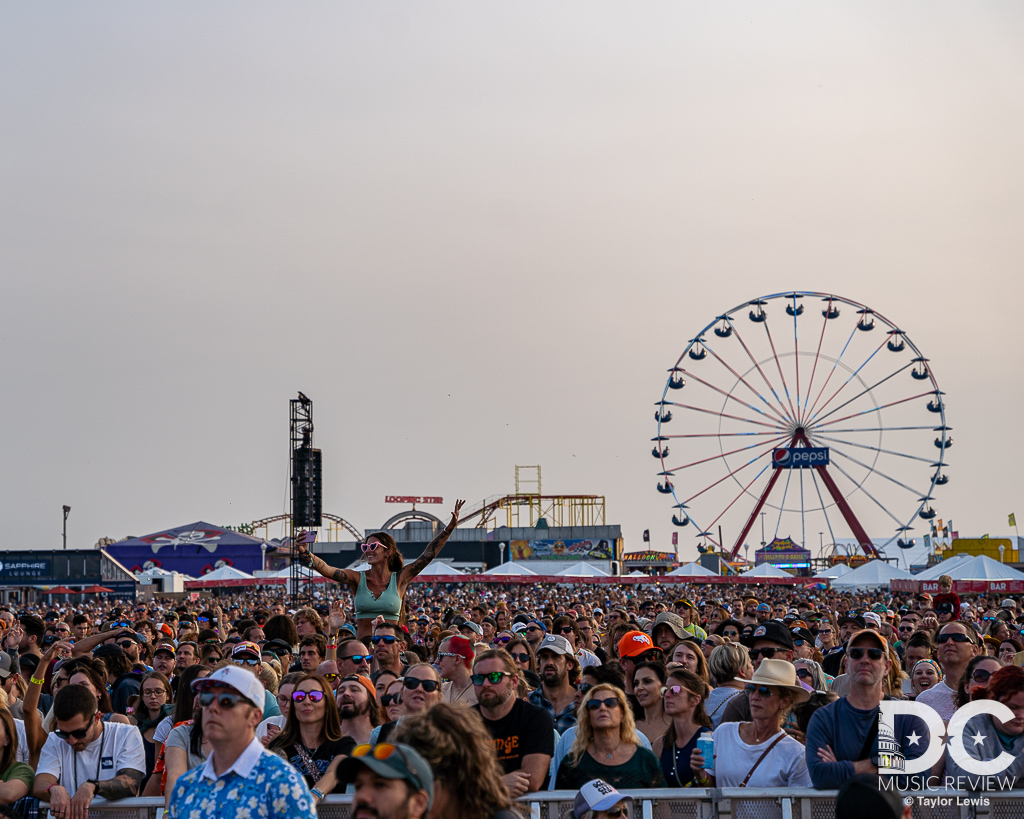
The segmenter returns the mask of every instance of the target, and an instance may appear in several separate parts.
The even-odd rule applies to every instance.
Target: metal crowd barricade
[[[819,791],[811,789],[775,789],[734,788],[730,789],[659,789],[630,791],[635,800],[630,819],[834,819],[836,791]],[[914,794],[913,819],[1024,819],[1024,791],[974,793],[947,791],[930,791]],[[570,813],[576,791],[551,791],[531,794],[518,800],[515,809],[525,819],[565,819]],[[163,808],[163,797],[110,801],[95,799],[90,808],[90,817],[97,819],[157,819]],[[330,795],[318,805],[318,819],[351,819],[352,795]]]

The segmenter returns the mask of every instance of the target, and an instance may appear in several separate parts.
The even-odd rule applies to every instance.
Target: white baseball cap
[[[580,819],[589,811],[604,811],[624,800],[632,802],[634,798],[621,793],[602,779],[595,779],[588,782],[581,787],[574,801],[573,814],[576,819]]]
[[[231,688],[244,697],[253,705],[262,709],[265,704],[265,690],[263,685],[253,673],[240,666],[224,666],[206,677],[198,679],[192,683],[191,688],[194,693],[199,693],[207,689],[217,686],[225,686]]]

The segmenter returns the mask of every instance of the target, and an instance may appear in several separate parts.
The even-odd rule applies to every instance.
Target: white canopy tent
[[[230,566],[223,566],[198,578],[203,581],[219,581],[242,580],[254,580],[254,576],[241,571]]]
[[[513,562],[509,562],[492,567],[492,568],[482,573],[485,575],[492,576],[537,576],[535,572],[526,567]]]
[[[814,577],[818,579],[836,579],[845,575],[852,571],[851,567],[846,564],[839,563],[826,570],[821,572]]]
[[[559,577],[608,577],[612,575],[589,563],[580,562],[572,565],[555,574]]]
[[[446,563],[438,562],[431,562],[419,574],[420,577],[429,576],[441,576],[464,575],[464,572]]]
[[[680,566],[670,572],[666,573],[666,577],[714,577],[719,575],[698,563],[694,562],[686,564]]]
[[[923,581],[932,580],[937,580],[942,574],[947,574],[957,566],[971,559],[971,555],[959,554],[948,558],[915,574],[914,579]]]
[[[880,560],[871,560],[839,578],[832,581],[832,588],[857,589],[866,589],[884,587],[888,587],[891,580],[898,579],[914,579],[912,574]]]
[[[768,578],[784,578],[793,577],[790,574],[768,563],[762,563],[754,568],[742,573],[740,577],[750,577],[755,578],[759,577]]]
[[[983,580],[1024,580],[1024,573],[984,555],[967,556],[967,559],[948,567],[946,572],[954,581]]]

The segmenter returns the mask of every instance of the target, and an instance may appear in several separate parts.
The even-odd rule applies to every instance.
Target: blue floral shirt
[[[178,778],[173,790],[168,813],[170,819],[249,819],[255,817],[289,819],[316,819],[316,811],[312,795],[298,771],[286,761],[264,749],[255,738],[232,766],[219,777],[214,773],[212,755],[205,764],[195,768]]]

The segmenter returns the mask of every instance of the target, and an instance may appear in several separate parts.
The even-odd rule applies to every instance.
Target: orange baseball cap
[[[641,631],[629,631],[620,640],[618,644],[618,652],[620,658],[629,658],[637,656],[653,649],[659,650],[653,643],[650,637],[645,633]]]

